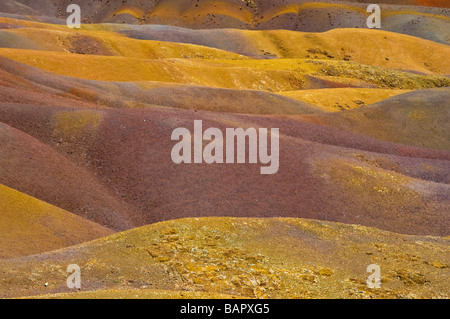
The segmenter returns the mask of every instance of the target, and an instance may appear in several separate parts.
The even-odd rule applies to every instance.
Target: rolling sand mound
[[[310,104],[300,101],[296,101],[290,98],[286,98],[279,95],[259,91],[241,90],[219,89],[205,87],[187,86],[181,87],[157,87],[146,90],[144,97],[156,105],[187,109],[215,111],[217,112],[256,114],[300,114],[321,113],[321,109]],[[210,100],[213,95],[214,99]]]
[[[349,132],[353,123],[336,128],[322,124],[333,124],[334,116],[304,115],[315,108],[281,96],[263,92],[222,90],[203,87],[178,87],[161,83],[106,83],[59,76],[7,60],[1,59],[3,72],[1,93],[4,99],[0,109],[0,121],[6,124],[2,148],[9,161],[3,161],[1,183],[113,229],[125,229],[174,218],[199,216],[298,217],[313,218],[361,224],[404,233],[448,235],[448,221],[445,216],[449,205],[449,152],[422,148],[408,138],[409,130],[395,130],[405,144],[393,144]],[[178,127],[192,128],[193,120],[203,119],[205,127],[217,127],[223,130],[228,127],[277,127],[281,129],[280,171],[275,176],[261,176],[258,165],[174,165],[169,156],[174,143],[170,139],[171,132]],[[446,101],[441,90],[436,98],[425,91],[419,104],[440,106],[435,101]],[[223,111],[251,113],[249,109],[257,113],[304,113],[299,115],[264,116],[229,114]],[[434,137],[430,134],[426,143],[439,144],[446,135],[439,134]],[[269,61],[248,61],[248,67],[260,67]],[[293,67],[281,60],[275,65],[267,64],[265,68],[277,66]],[[144,103],[140,108],[130,108],[130,101]],[[91,63],[90,59],[109,57],[86,56],[86,62]],[[335,114],[337,119],[353,112]],[[52,100],[46,101],[45,94],[53,94]],[[161,104],[172,108],[162,108],[150,103]],[[110,106],[129,108],[117,110]],[[197,109],[203,107],[196,112],[182,108]],[[271,190],[271,196],[267,198],[267,190]],[[363,107],[364,112],[372,107]]]
[[[16,47],[25,49],[66,52],[81,54],[117,56],[121,56],[135,58],[160,59],[165,58],[178,58],[231,59],[245,59],[245,57],[235,54],[208,47],[200,47],[195,45],[174,43],[155,41],[140,41],[121,36],[110,32],[102,31],[76,32],[66,30],[54,29],[56,30],[37,28],[16,28],[2,31],[2,47],[12,48]]]
[[[256,21],[254,28],[259,29],[284,29],[311,32],[322,32],[337,28],[352,28],[367,29],[366,21],[368,14],[366,11],[366,5],[358,5],[346,3],[334,3],[312,2],[301,4],[295,3],[287,4],[283,6],[269,9],[260,19]],[[382,30],[406,34],[443,43],[448,44],[450,39],[450,32],[448,28],[450,22],[448,10],[422,11],[417,7],[412,7],[383,5],[380,3],[382,11],[382,19],[381,26]]]
[[[449,29],[450,21],[447,19],[437,19],[432,16],[423,16],[408,12],[405,13],[389,15],[383,19],[383,29],[395,32],[409,35],[445,44],[450,45],[450,27]]]
[[[331,125],[357,133],[373,137],[382,140],[435,149],[450,150],[450,133],[448,129],[448,124],[450,120],[450,111],[448,105],[450,97],[450,89],[446,88],[444,89],[416,91],[396,96],[382,101],[370,106],[349,112],[340,113],[335,116],[329,117],[325,115],[322,119]]]
[[[173,41],[185,43],[190,43],[222,49],[251,57],[264,58],[313,58],[345,60],[377,66],[424,71],[424,62],[433,61],[440,64],[434,67],[435,73],[445,67],[439,56],[443,57],[449,55],[449,47],[421,39],[385,31],[361,29],[338,29],[323,33],[314,34],[281,30],[255,31],[233,30],[192,30],[181,28],[162,26],[132,26],[131,29],[119,27],[116,31],[120,32],[130,37],[140,39],[167,41]],[[430,52],[435,58],[429,56]],[[375,42],[379,44],[374,46]]]
[[[64,23],[69,0],[5,0],[0,5],[0,104],[0,297],[35,296],[41,298],[95,297],[140,298],[265,298],[448,298],[448,240],[450,233],[450,137],[448,132],[450,87],[449,9],[422,6],[443,6],[442,2],[419,0],[383,1],[382,31],[365,29],[367,1],[333,2],[226,0],[134,0],[82,1],[83,29],[70,31]],[[171,158],[173,130],[183,127],[193,132],[194,120],[202,120],[203,130],[213,127],[225,132],[227,128],[279,128],[279,171],[273,175],[261,175],[262,164],[175,164]],[[76,263],[82,267],[83,293],[66,289],[67,265]],[[367,289],[367,266],[374,263],[382,266],[382,289]],[[322,33],[292,31],[327,31]]]
[[[0,58],[0,65],[2,69],[0,76],[0,83],[4,84],[0,91],[0,95],[5,102],[47,105],[51,106],[56,104],[61,106],[94,108],[111,107],[121,108],[162,106],[189,109],[252,114],[301,114],[347,110],[371,104],[395,95],[408,92],[404,90],[345,88],[304,90],[281,92],[275,94],[259,91],[220,89],[188,85],[182,85],[157,82],[142,82],[134,83],[118,82],[114,83],[108,82],[92,81],[61,76],[12,61],[4,58]],[[294,100],[305,102],[310,104],[299,103]],[[209,99],[212,94],[215,99]]]
[[[178,26],[195,29],[221,29],[225,28],[244,29],[282,29],[312,32],[321,32],[336,28],[366,28],[366,20],[368,16],[366,9],[370,1],[350,1],[346,2],[332,1],[324,1],[316,2],[296,0],[292,1],[281,1],[225,0],[221,1],[203,0],[168,0],[150,1],[131,0],[125,1],[114,0],[107,3],[87,1],[78,2],[82,9],[83,15],[83,22],[130,24],[160,24]],[[448,28],[450,15],[446,1],[407,0],[409,1],[385,1],[377,2],[382,6],[383,20],[382,26],[384,30],[408,34],[439,42],[448,44],[450,39]],[[22,15],[22,19],[29,19],[30,15],[39,20],[46,21],[57,18],[63,23],[67,16],[66,8],[71,2],[67,0],[59,0],[17,1],[8,0],[0,5],[0,11],[9,14]]]
[[[198,110],[208,110],[220,112],[225,112],[255,114],[305,114],[322,112],[321,108],[283,96],[261,91],[221,89],[188,85],[183,86],[174,84],[155,82],[140,82],[136,83],[120,82],[115,83],[86,80],[61,76],[6,59],[0,57],[0,66],[2,70],[0,74],[0,95],[4,102],[21,103],[36,105],[75,107],[95,108],[114,107],[118,108],[155,107],[159,106]],[[214,99],[209,98],[214,95]]]
[[[63,148],[63,144],[53,149],[32,137],[0,122],[0,141],[2,153],[0,151],[1,178],[0,183],[56,206],[115,230],[128,229],[132,226],[130,214],[134,211],[125,204],[114,198],[110,192],[100,183],[96,177],[85,168],[78,166],[71,160],[65,157],[56,149]],[[37,111],[41,113],[41,120],[47,114],[28,105],[9,104],[10,110],[26,109],[30,117],[16,118],[18,122],[25,126],[37,115],[32,113]],[[8,112],[7,104],[2,104],[1,111],[14,117],[13,112]],[[59,126],[61,134],[66,134],[65,127]],[[8,119],[8,115],[3,115],[2,120]],[[78,156],[83,156],[79,148]],[[44,128],[40,128],[41,133]],[[52,132],[47,132],[51,136]]]
[[[244,62],[237,60],[216,61],[206,60],[168,59],[154,60],[119,57],[76,55],[68,53],[9,49],[0,49],[1,56],[55,73],[89,80],[130,82],[143,81],[153,81],[183,84],[190,84],[220,88],[255,90],[274,92],[316,88],[345,87],[382,87],[401,89],[409,89],[430,88],[448,86],[450,82],[449,77],[436,75],[426,75],[362,65],[346,61],[282,59],[278,60],[252,60]],[[366,84],[355,85],[361,82]]]
[[[182,296],[217,296],[217,291],[230,295],[254,298],[414,298],[447,298],[448,291],[445,278],[448,274],[448,240],[434,237],[406,236],[365,227],[299,219],[263,219],[205,218],[179,220],[161,223],[117,234],[85,244],[55,252],[8,261],[0,261],[0,296],[6,297],[27,296],[71,292],[66,286],[68,264],[78,264],[81,268],[83,294],[74,293],[73,298],[84,296],[103,298],[108,297],[128,298],[134,290],[134,297],[145,298],[148,294],[145,289],[155,289],[167,296],[177,294],[181,290],[189,290]],[[384,280],[380,289],[368,289],[366,267],[374,263],[380,264]]]
[[[362,91],[348,88],[379,87],[385,92],[373,91],[369,98],[381,99],[402,90],[449,86],[449,79],[442,74],[450,73],[446,61],[448,46],[383,31],[365,30],[335,30],[322,34],[308,34],[284,31],[246,32],[236,33],[256,42],[240,40],[243,50],[265,50],[266,54],[279,54],[279,59],[251,59],[222,50],[215,50],[202,46],[131,39],[99,30],[100,26],[74,33],[74,38],[87,37],[99,42],[108,52],[84,52],[90,45],[77,47],[82,54],[58,51],[77,42],[56,26],[27,22],[35,29],[17,30],[8,34],[32,37],[35,33],[47,37],[47,51],[1,48],[0,55],[29,65],[1,58],[0,91],[1,96],[0,121],[5,123],[4,156],[11,156],[10,162],[3,162],[1,183],[115,230],[121,230],[163,220],[194,216],[303,217],[359,224],[410,234],[448,235],[449,177],[449,156],[446,146],[443,119],[436,135],[428,134],[418,143],[411,133],[415,126],[404,129],[394,128],[392,136],[387,129],[394,121],[385,114],[386,124],[362,120],[360,132],[352,127],[359,125],[341,119],[370,111],[372,107],[324,116],[318,107],[273,93],[297,91],[303,89],[339,88],[334,94],[347,93],[346,101],[359,101]],[[277,127],[281,129],[280,171],[274,176],[260,176],[259,165],[174,165],[169,156],[174,143],[170,139],[171,132],[178,127],[192,128],[193,122],[202,118],[205,127]],[[425,92],[420,104],[434,103],[437,108],[429,122],[424,117],[421,133],[434,128],[438,114],[447,114],[444,107],[445,96],[435,97]],[[368,34],[382,42],[377,55],[371,54],[374,49],[355,44],[366,44]],[[185,48],[189,52],[210,52],[214,59],[197,56],[174,58],[174,54],[181,54]],[[303,95],[305,99],[325,99],[327,91],[317,90],[314,97]],[[375,125],[386,125],[378,136],[366,132]],[[296,51],[302,58],[287,58],[295,52],[296,40],[307,44]],[[68,43],[61,46],[55,39],[55,34]],[[161,59],[156,58],[165,48],[169,51]],[[429,52],[419,51],[418,46],[429,48]],[[389,108],[385,113],[394,115],[395,109]],[[148,48],[148,57],[141,57]],[[41,25],[46,31],[36,31]],[[427,149],[436,144],[438,149]]]
[[[4,30],[0,46],[6,48],[12,48],[77,53],[81,54],[118,56],[130,58],[149,59],[180,58],[186,59],[229,60],[245,60],[245,56],[260,58],[325,59],[353,61],[361,64],[428,73],[449,74],[450,70],[445,62],[450,53],[448,46],[408,36],[377,30],[341,29],[315,34],[282,30],[268,31],[222,30],[193,30],[161,26],[134,26],[130,31],[128,26],[116,29],[117,32],[122,32],[126,37],[109,31],[98,31],[92,26],[93,30],[76,32],[63,30],[56,26],[54,30],[44,28],[42,23],[39,28],[23,28]],[[374,41],[379,45],[373,46]]]
[[[2,244],[0,248],[0,258],[12,258],[40,253],[65,247],[70,246],[112,234],[112,231],[99,225],[81,218],[68,212],[31,197],[7,187],[0,185],[0,236]]]
[[[380,89],[348,88],[337,88],[333,89],[300,90],[288,92],[280,92],[281,95],[319,106],[325,111],[330,112],[334,112],[362,107],[387,99],[387,98],[408,92],[409,91],[404,90]]]
[[[171,10],[158,10],[151,11],[142,17],[140,23],[170,25],[196,29],[219,29],[226,28],[271,30],[278,29],[292,30],[308,32],[322,32],[337,28],[356,28],[365,29],[368,15],[366,5],[324,3],[320,2],[283,4],[279,6],[268,6],[264,3],[256,7],[244,6],[238,15],[230,15],[231,11],[236,13],[236,9],[228,8],[228,12],[219,11],[217,6],[213,7],[207,3],[200,11],[196,9],[177,10],[172,9],[180,4],[180,0],[170,6]],[[442,43],[448,44],[450,40],[449,26],[450,22],[450,11],[423,9],[419,7],[395,6],[382,6],[383,17],[382,24],[383,30],[406,34]],[[100,20],[111,22],[131,22],[117,16],[114,20]]]
[[[109,109],[94,111],[52,109],[51,114],[46,106],[24,107],[2,105],[0,120],[38,138],[93,174],[100,185],[83,182],[90,190],[77,189],[82,195],[95,197],[92,189],[99,188],[102,203],[112,201],[101,194],[113,194],[127,205],[117,203],[109,214],[104,207],[95,215],[85,214],[81,216],[94,220],[117,217],[121,222],[110,220],[117,225],[128,221],[134,226],[175,218],[198,216],[248,216],[261,217],[280,216],[314,218],[362,224],[405,233],[448,235],[448,224],[445,215],[448,210],[448,153],[386,143],[296,119],[275,118],[175,109]],[[174,143],[170,139],[171,132],[178,127],[192,128],[194,119],[202,119],[205,127],[217,127],[224,131],[226,127],[278,127],[282,129],[279,173],[265,177],[259,174],[259,165],[244,164],[234,165],[175,165],[169,157]],[[35,196],[54,204],[51,194],[65,193],[63,189],[71,189],[69,180],[64,186],[55,187],[52,175],[41,169],[35,172],[40,166],[32,162],[29,175],[25,169],[18,171],[26,176],[36,176],[40,171],[47,176],[37,179],[43,185],[55,188]],[[10,177],[7,185],[20,189],[27,180]],[[124,214],[121,207],[129,207],[140,213],[130,215]],[[72,204],[74,213],[80,214],[79,206]],[[19,159],[27,154],[22,152],[11,157]],[[67,178],[82,175],[66,172]],[[49,123],[44,129],[39,123]],[[271,189],[271,196],[267,197],[267,189]],[[107,187],[110,191],[102,190],[101,185]],[[12,169],[11,177],[18,172]]]

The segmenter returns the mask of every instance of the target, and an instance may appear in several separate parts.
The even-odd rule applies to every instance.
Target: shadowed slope
[[[29,255],[57,249],[78,244],[83,242],[110,235],[113,231],[87,220],[81,218],[68,212],[2,185],[0,185],[0,239],[1,243],[0,250],[0,258],[11,258]]]
[[[129,229],[133,223],[133,209],[113,197],[111,193],[99,182],[97,178],[84,168],[80,167],[54,149],[31,137],[7,125],[0,123],[0,183],[56,206],[113,229],[118,230]],[[33,112],[33,107],[13,104],[12,108],[18,111],[21,107]],[[26,126],[32,119],[24,117],[18,120]],[[39,117],[30,113],[31,117],[41,118],[46,112],[41,111]],[[61,125],[60,129],[62,134],[67,131]],[[0,109],[5,112],[4,103]],[[6,119],[2,115],[2,120]],[[82,153],[77,154],[82,157]]]
[[[111,56],[121,56],[135,58],[157,59],[168,58],[226,59],[245,59],[245,57],[233,53],[227,52],[214,48],[206,47],[190,44],[138,40],[126,37],[112,32],[97,30],[82,31],[65,29],[55,25],[53,29],[47,28],[42,28],[43,24],[39,24],[34,28],[21,28],[9,29],[0,31],[2,35],[0,46],[8,48],[17,48],[48,51],[68,52],[78,54],[102,55]],[[20,25],[20,21],[14,21]],[[90,27],[95,28],[95,25]]]
[[[56,252],[8,261],[0,261],[0,297],[14,297],[69,292],[66,286],[67,274],[65,270],[68,264],[79,264],[82,270],[82,291],[94,291],[80,294],[101,298],[106,296],[127,298],[133,290],[138,297],[143,289],[164,289],[166,295],[181,290],[204,293],[196,297],[216,297],[218,291],[230,295],[257,298],[447,298],[448,288],[446,277],[449,273],[448,240],[434,237],[406,236],[365,227],[299,219],[259,219],[203,218],[170,221],[143,227]],[[378,263],[383,271],[381,289],[371,289],[367,287],[367,265]]]

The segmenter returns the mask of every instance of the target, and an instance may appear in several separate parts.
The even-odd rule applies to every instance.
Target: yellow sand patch
[[[359,29],[334,29],[323,33],[308,33],[283,30],[251,31],[238,31],[245,39],[249,50],[252,49],[254,53],[264,53],[281,58],[341,60],[346,60],[368,65],[396,69],[412,70],[425,73],[450,74],[450,67],[447,62],[450,55],[450,46],[410,36],[381,30]]]
[[[39,253],[65,247],[108,235],[113,232],[99,225],[27,195],[0,184],[0,258],[9,258]]]
[[[146,18],[154,17],[177,20],[181,19],[191,23],[194,19],[206,17],[208,14],[221,15],[231,17],[246,23],[250,23],[252,21],[253,17],[244,4],[239,5],[224,1],[205,1],[198,3],[198,7],[192,7],[192,2],[184,0],[170,0],[158,3],[152,11],[148,13]]]
[[[372,165],[361,165],[345,162],[339,159],[335,159],[324,161],[321,159],[316,162],[317,168],[317,174],[321,177],[327,180],[331,180],[343,187],[353,194],[359,197],[361,201],[369,200],[374,197],[379,199],[388,198],[384,204],[387,208],[390,205],[395,206],[401,204],[419,204],[421,195],[410,186],[414,182],[413,178],[394,172],[385,170]]]
[[[100,124],[101,118],[100,112],[87,111],[63,112],[58,113],[55,115],[56,119],[55,130],[64,136],[68,137],[77,136],[84,132],[87,129],[94,129]]]
[[[410,91],[406,90],[374,89],[354,88],[334,88],[332,89],[300,90],[298,91],[280,92],[281,95],[299,100],[322,107],[325,111],[334,112],[353,109],[372,104],[396,95],[405,93]]]
[[[131,6],[126,6],[122,7],[110,15],[109,18],[110,18],[116,15],[125,14],[129,14],[137,18],[139,18],[143,16],[145,12],[143,9]]]

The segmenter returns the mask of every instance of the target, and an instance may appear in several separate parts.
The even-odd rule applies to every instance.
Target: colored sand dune
[[[79,1],[83,16],[81,30],[66,27],[66,0],[5,0],[0,3],[0,298],[448,298],[450,212],[450,46],[450,13],[445,0],[382,0],[382,30],[366,28],[368,1],[335,2],[236,0]],[[175,164],[171,158],[173,130],[185,128],[192,132],[198,119],[204,127],[226,132],[227,128],[279,128],[279,170],[273,175],[260,175],[260,166],[249,162],[237,164]],[[78,264],[82,271],[82,290],[75,292],[66,286],[67,265]],[[381,289],[368,288],[366,268],[371,264],[381,265],[383,277]]]

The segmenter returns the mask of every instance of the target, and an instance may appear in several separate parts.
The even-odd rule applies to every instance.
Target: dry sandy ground
[[[429,236],[406,236],[359,226],[298,219],[275,219],[198,218],[165,222],[143,227],[77,246],[50,253],[16,259],[0,261],[0,297],[38,296],[45,298],[160,298],[220,297],[273,298],[448,298],[448,265],[449,261],[448,240]],[[82,270],[82,291],[73,293],[66,286],[67,273],[66,269],[69,264],[78,264]],[[366,283],[368,275],[366,268],[373,263],[381,267],[382,284],[380,289],[369,289]]]
[[[417,1],[388,2],[383,18],[388,27],[379,31],[358,28],[366,4],[228,1],[218,9],[213,1],[199,1],[198,8],[190,1],[164,0],[143,8],[140,1],[114,2],[99,9],[91,2],[89,20],[97,22],[127,22],[132,24],[85,24],[81,30],[70,30],[50,18],[38,17],[39,11],[58,19],[63,1],[3,1],[0,10],[0,86],[0,297],[86,298],[325,298],[448,298],[450,171],[449,100],[450,96],[448,12],[440,1]],[[260,164],[177,165],[171,161],[171,132],[180,126],[192,130],[194,120],[203,120],[203,128],[280,128],[280,167],[277,175],[260,175]],[[68,264],[79,263],[83,272],[83,290],[72,294],[65,285]],[[368,289],[366,266],[376,263],[382,268],[382,290]],[[34,15],[25,19],[11,14]],[[329,31],[320,33],[294,31]],[[325,26],[315,23],[328,20]]]

